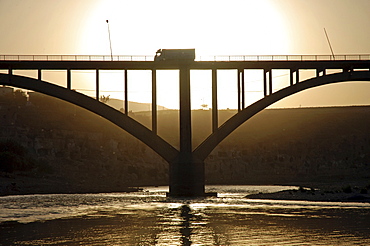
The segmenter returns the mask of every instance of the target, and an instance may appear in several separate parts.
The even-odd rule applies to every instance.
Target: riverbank
[[[335,202],[370,202],[370,184],[365,180],[358,180],[356,181],[349,181],[342,183],[314,183],[286,184],[284,185],[300,187],[297,189],[289,189],[272,193],[260,193],[247,195],[246,198],[253,199],[288,200]],[[59,178],[35,177],[30,177],[19,175],[4,175],[4,172],[0,179],[0,196],[15,195],[44,194],[71,194],[90,193],[135,192],[141,189],[137,187],[117,187],[113,189],[109,185],[105,186],[104,185],[89,187],[82,184],[72,184],[65,180]]]
[[[246,198],[255,199],[287,200],[315,201],[330,202],[370,202],[370,185],[364,185],[358,186],[353,184],[351,185],[340,186],[337,184],[321,184],[321,188],[308,188],[300,185],[298,189],[292,189],[271,193],[262,193],[247,195]]]
[[[13,195],[43,194],[65,194],[88,193],[98,193],[121,192],[135,192],[141,189],[136,187],[131,187],[121,186],[114,189],[108,185],[97,185],[93,186],[82,184],[84,183],[78,184],[69,182],[61,178],[51,177],[32,177],[20,175],[6,174],[2,174],[0,177],[0,196]]]

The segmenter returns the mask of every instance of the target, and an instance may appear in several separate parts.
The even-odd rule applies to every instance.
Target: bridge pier
[[[180,71],[180,145],[180,150],[177,158],[170,163],[170,187],[169,196],[174,197],[191,197],[204,196],[205,194],[204,162],[195,160],[192,151],[192,138],[191,115],[191,106],[190,83],[190,68],[185,64],[181,64]]]
[[[169,196],[174,197],[200,197],[205,196],[205,179],[204,162],[194,160],[191,154],[180,153],[179,158],[170,164],[170,169]]]

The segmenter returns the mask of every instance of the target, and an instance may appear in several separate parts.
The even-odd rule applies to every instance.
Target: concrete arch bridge
[[[254,57],[238,56],[206,61],[153,61],[144,56],[137,60],[125,57],[114,57],[110,60],[103,56],[90,58],[75,56],[0,56],[0,70],[6,71],[0,74],[0,84],[40,92],[69,102],[91,111],[105,118],[143,142],[157,153],[170,164],[170,196],[205,196],[204,161],[216,146],[232,132],[253,116],[270,105],[286,97],[310,88],[342,82],[370,81],[370,55],[356,55],[335,57],[327,56],[262,56]],[[180,148],[177,149],[157,135],[157,86],[156,71],[174,69],[179,71],[180,117]],[[190,71],[196,69],[212,71],[212,133],[194,150],[192,145]],[[150,70],[152,75],[152,129],[147,128],[129,116],[127,85],[130,81],[127,75],[127,70]],[[234,84],[237,88],[238,94],[237,98],[238,112],[223,124],[219,126],[218,115],[217,70],[232,69],[237,73],[237,80]],[[123,70],[125,78],[123,82],[125,89],[124,93],[125,105],[123,113],[114,109],[99,101],[99,70]],[[96,97],[94,98],[72,90],[71,70],[96,70]],[[258,69],[263,71],[263,98],[246,107],[245,102],[245,71]],[[62,70],[67,72],[66,88],[42,80],[42,70]],[[273,93],[273,82],[272,71],[280,69],[289,70],[289,85]],[[14,70],[38,70],[37,78],[14,75]],[[304,69],[315,70],[315,77],[305,80],[300,80],[300,72]],[[335,69],[336,73],[328,74],[328,69]]]

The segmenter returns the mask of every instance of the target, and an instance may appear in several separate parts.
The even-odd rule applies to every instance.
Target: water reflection
[[[1,233],[0,245],[161,245],[297,245],[301,244],[320,245],[347,245],[351,244],[370,245],[370,236],[368,232],[370,227],[370,204],[342,203],[324,203],[288,201],[261,201],[245,199],[242,195],[238,196],[234,193],[228,197],[186,200],[187,199],[167,199],[163,193],[151,194],[147,195],[143,192],[134,194],[96,194],[74,195],[56,195],[0,197],[0,229]],[[10,223],[11,220],[25,223]],[[243,188],[238,187],[238,193]]]
[[[192,244],[191,239],[190,239],[192,228],[191,230],[190,224],[190,220],[193,216],[190,212],[192,211],[188,205],[184,205],[180,207],[181,211],[181,216],[183,220],[180,225],[181,226],[180,230],[182,237],[181,235],[181,239],[182,245],[187,246]]]

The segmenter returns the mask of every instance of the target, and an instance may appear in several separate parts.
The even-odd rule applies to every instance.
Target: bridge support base
[[[191,114],[190,77],[190,70],[187,63],[183,63],[180,69],[179,85],[180,91],[180,150],[176,159],[170,163],[170,187],[169,196],[174,197],[200,197],[205,196],[204,162],[195,160],[192,153],[192,137]]]
[[[200,161],[196,161],[192,160],[191,156],[183,156],[176,161],[170,163],[170,188],[168,196],[173,197],[202,197],[206,196],[205,189],[204,166],[204,162]]]

